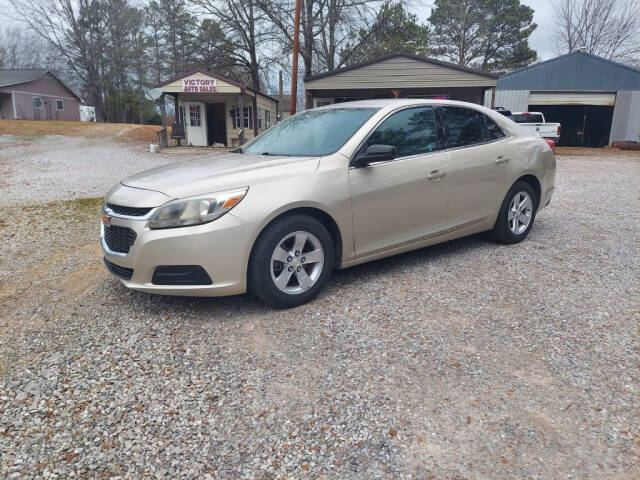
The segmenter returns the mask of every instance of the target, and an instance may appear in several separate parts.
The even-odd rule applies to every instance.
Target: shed
[[[561,145],[605,146],[615,141],[640,141],[640,70],[581,51],[577,51],[507,73],[498,79],[494,105],[514,111],[541,111],[547,121],[562,123]],[[485,105],[489,106],[490,100],[486,96]]]
[[[183,132],[189,146],[216,146],[237,147],[276,123],[277,100],[245,85],[215,73],[201,70],[195,70],[171,78],[154,86],[166,94],[173,96],[176,109],[176,123],[173,130]]]
[[[351,66],[312,76],[305,78],[305,84],[308,103],[315,107],[344,101],[387,98],[415,98],[460,100],[481,104],[486,91],[495,87],[497,75],[437,60],[404,53],[396,53]]]
[[[79,121],[81,99],[73,90],[66,85],[52,72],[46,69],[0,69],[0,118],[35,120],[58,120]]]

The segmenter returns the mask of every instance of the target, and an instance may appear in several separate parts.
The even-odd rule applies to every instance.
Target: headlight
[[[215,193],[171,201],[159,207],[149,220],[149,228],[154,229],[171,228],[203,224],[214,220],[225,214],[235,206],[243,199],[249,188],[235,190]]]

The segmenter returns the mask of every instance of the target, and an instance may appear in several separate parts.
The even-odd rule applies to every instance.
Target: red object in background
[[[544,139],[547,143],[551,149],[553,154],[555,155],[555,148],[556,146],[554,141],[549,139]]]

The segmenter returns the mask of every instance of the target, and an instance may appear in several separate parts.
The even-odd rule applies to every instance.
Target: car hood
[[[312,172],[318,167],[319,157],[294,157],[226,153],[204,157],[199,159],[170,164],[142,172],[129,177],[121,181],[123,185],[136,188],[157,191],[174,198],[181,198],[235,188],[255,185],[286,177]]]

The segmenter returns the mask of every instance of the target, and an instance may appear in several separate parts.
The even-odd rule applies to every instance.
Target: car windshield
[[[512,114],[510,118],[517,123],[543,123],[543,118],[541,114]]]
[[[378,109],[374,108],[331,108],[327,109],[310,110],[288,118],[272,127],[257,138],[242,148],[241,153],[247,153],[269,155],[305,156],[319,156],[331,154],[338,150]]]

